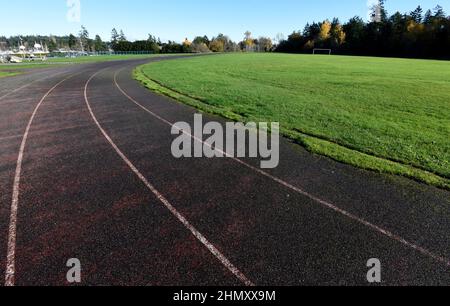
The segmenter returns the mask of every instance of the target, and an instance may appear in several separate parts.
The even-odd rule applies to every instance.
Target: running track
[[[8,285],[66,285],[67,262],[68,258],[79,258],[82,264],[82,285],[366,285],[367,260],[378,257],[382,264],[383,285],[450,285],[450,193],[405,179],[362,171],[309,153],[285,140],[281,144],[281,163],[277,169],[265,172],[258,170],[259,160],[209,159],[174,159],[171,154],[171,124],[181,121],[193,122],[194,110],[169,99],[151,93],[131,78],[131,70],[143,61],[124,61],[57,68],[0,80],[0,274]],[[205,120],[224,121],[207,115]]]

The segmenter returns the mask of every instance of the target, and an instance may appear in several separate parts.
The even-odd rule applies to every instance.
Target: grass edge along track
[[[410,165],[365,153],[338,143],[294,129],[286,129],[281,126],[281,134],[289,139],[302,146],[313,153],[328,157],[336,161],[374,172],[402,176],[423,183],[443,189],[450,190],[450,179],[441,176],[426,170]],[[171,88],[157,80],[151,78],[144,72],[144,68],[154,63],[149,63],[135,68],[133,75],[135,79],[143,84],[147,89],[193,107],[203,112],[221,116],[226,119],[239,122],[246,122],[245,118],[240,115],[219,106],[212,105],[200,99]]]

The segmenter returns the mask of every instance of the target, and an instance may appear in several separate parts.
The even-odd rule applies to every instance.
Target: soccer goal
[[[332,49],[325,49],[315,48],[314,50],[313,48],[313,53],[314,55],[319,54],[326,54],[331,55],[332,53]]]

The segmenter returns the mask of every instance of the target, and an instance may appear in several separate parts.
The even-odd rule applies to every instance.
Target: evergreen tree
[[[89,33],[85,27],[83,26],[81,26],[81,29],[79,33],[79,37],[81,46],[81,50],[84,51],[89,49]]]
[[[99,52],[100,51],[107,51],[107,47],[105,43],[104,43],[99,35],[96,35],[94,43],[94,47],[95,51]]]
[[[431,24],[433,19],[433,15],[431,10],[429,8],[425,14],[424,19],[424,23],[427,24]]]
[[[119,33],[118,40],[119,42],[123,42],[127,41],[127,39],[123,31],[124,30],[120,30],[120,35]]]
[[[70,34],[68,41],[68,45],[70,49],[74,49],[75,45],[76,47],[77,41],[76,37],[72,34]]]
[[[414,10],[410,14],[413,20],[417,23],[421,23],[423,19],[423,10],[420,5]]]
[[[112,44],[116,44],[118,41],[119,36],[117,30],[114,28],[113,27],[111,34],[111,42]]]
[[[442,6],[438,5],[434,8],[434,17],[438,19],[445,19],[446,17],[445,13]]]

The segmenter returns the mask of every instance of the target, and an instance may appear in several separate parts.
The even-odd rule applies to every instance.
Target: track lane
[[[34,80],[24,86],[14,89],[9,88],[8,93],[4,95],[0,101],[0,205],[0,246],[1,254],[6,254],[6,250],[8,241],[9,223],[11,215],[12,189],[18,157],[18,154],[26,127],[39,100],[53,86],[69,75],[70,70],[65,69],[53,70],[31,75]],[[0,275],[5,276],[6,259],[6,255],[0,257]],[[19,79],[29,81],[30,76],[27,75],[23,76],[11,78],[15,80]],[[48,72],[50,75],[43,75]]]
[[[39,109],[46,99],[56,88],[76,75],[71,75],[65,78],[52,87],[42,98],[36,106],[32,113],[24,133],[19,151],[14,178],[12,196],[11,211],[9,225],[6,268],[5,279],[5,286],[14,286],[15,282],[15,265],[17,230],[17,216],[19,207],[20,185],[21,174],[25,148],[27,144],[28,136],[35,117]]]
[[[41,97],[47,95],[53,86],[60,83],[65,78],[69,75],[79,73],[85,67],[79,66],[72,66],[70,67],[63,67],[42,70],[4,79],[3,78],[1,83],[2,95],[0,99],[0,213],[0,247],[1,253],[5,255],[0,257],[0,273],[4,278],[6,263],[6,252],[8,241],[8,237],[13,238],[7,233],[15,226],[10,226],[11,220],[14,214],[11,214],[11,202],[17,202],[17,199],[13,199],[12,193],[14,184],[17,193],[17,184],[13,183],[17,177],[18,159],[20,159],[21,144],[24,144],[24,134],[29,127],[30,119],[35,113]],[[8,256],[12,258],[13,251],[11,249]],[[5,282],[11,284],[11,280]]]

